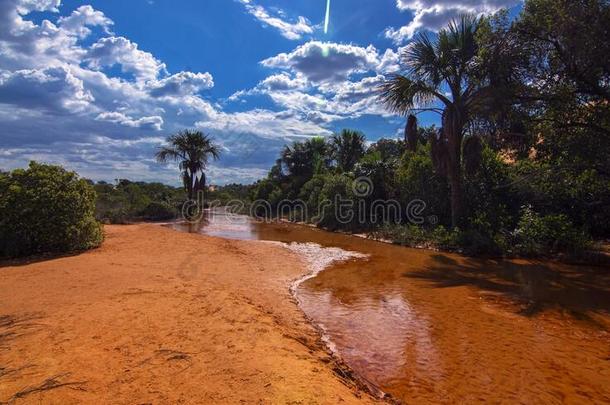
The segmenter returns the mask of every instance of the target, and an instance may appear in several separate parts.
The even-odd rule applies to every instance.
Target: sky
[[[522,0],[331,0],[327,32],[324,25],[328,0],[65,0],[0,0],[0,170],[25,167],[30,160],[63,165],[89,179],[111,181],[122,178],[180,184],[176,164],[158,164],[153,156],[167,136],[183,129],[198,129],[211,136],[221,148],[222,158],[207,169],[211,184],[250,183],[265,176],[284,145],[315,136],[328,136],[345,128],[362,130],[369,140],[401,137],[405,118],[389,114],[379,102],[375,89],[386,78],[401,71],[400,54],[418,32],[435,33],[451,19],[463,13],[486,14],[504,8],[518,9]],[[421,124],[433,124],[438,119],[432,115],[420,115]]]

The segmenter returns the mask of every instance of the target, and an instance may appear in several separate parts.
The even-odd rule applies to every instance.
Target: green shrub
[[[352,190],[353,183],[353,179],[346,175],[329,175],[325,177],[325,181],[320,193],[319,200],[322,210],[320,213],[318,225],[331,230],[352,230],[357,227],[358,211],[358,204]]]
[[[175,208],[169,204],[164,202],[153,201],[146,206],[140,213],[141,217],[147,220],[158,221],[169,220],[175,218],[177,214],[177,212]]]
[[[424,245],[424,244],[429,245],[431,241],[430,236],[425,229],[419,226],[411,224],[407,225],[389,224],[383,224],[377,231],[373,232],[373,236],[390,241],[395,244],[406,246],[416,247]]]
[[[433,229],[430,236],[435,246],[440,249],[445,250],[455,250],[459,249],[460,245],[460,239],[461,235],[459,230],[457,229],[448,230],[445,226],[440,225]]]
[[[446,225],[450,224],[450,219],[449,188],[444,177],[435,172],[432,161],[429,145],[419,145],[416,153],[408,152],[403,155],[400,161],[400,165],[396,174],[401,204],[404,210],[412,200],[417,199],[424,201],[427,206],[421,215],[425,217],[435,215],[438,219],[438,223]]]
[[[522,214],[517,228],[514,233],[516,253],[523,255],[531,255],[550,254],[560,252],[576,253],[581,252],[589,247],[590,241],[585,233],[574,226],[567,216],[562,214],[541,216],[529,207],[522,209]]]
[[[104,238],[101,226],[95,219],[94,215],[96,194],[89,182],[78,178],[76,173],[67,171],[61,167],[31,162],[28,169],[18,169],[0,176],[0,255],[11,257],[45,253],[60,253],[87,249],[99,246]]]
[[[306,220],[310,220],[318,216],[319,212],[319,205],[320,195],[325,183],[325,177],[320,175],[315,176],[303,186],[299,195],[299,199],[304,202],[307,208],[307,214],[308,218],[303,218]]]

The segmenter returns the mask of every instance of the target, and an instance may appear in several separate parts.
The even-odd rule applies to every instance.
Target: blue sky
[[[173,0],[67,0],[0,0],[0,169],[23,167],[30,160],[61,164],[97,181],[123,178],[179,184],[176,166],[156,164],[152,155],[168,135],[185,128],[197,128],[211,135],[222,148],[222,159],[208,169],[212,183],[251,182],[264,176],[284,144],[314,136],[327,136],[343,128],[361,129],[371,142],[382,137],[400,137],[404,119],[388,114],[376,99],[375,88],[387,76],[400,70],[399,54],[417,31],[435,32],[453,17],[465,12],[488,13],[504,7],[519,7],[519,0],[332,0],[328,33],[323,32],[326,0]],[[434,122],[435,116],[421,117],[425,124]]]

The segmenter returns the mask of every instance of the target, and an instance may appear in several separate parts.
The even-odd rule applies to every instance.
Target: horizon
[[[181,184],[174,165],[160,165],[153,156],[166,137],[182,129],[195,128],[209,134],[222,148],[222,159],[209,167],[210,184],[221,185],[234,183],[249,184],[265,177],[285,143],[317,136],[328,136],[344,128],[360,129],[371,143],[381,138],[402,138],[404,118],[386,112],[372,91],[386,76],[399,71],[398,54],[417,32],[433,33],[463,11],[479,14],[510,8],[514,12],[520,9],[521,0],[470,1],[466,2],[386,0],[376,2],[337,0],[295,1],[288,5],[268,0],[241,0],[205,2],[187,1],[176,7],[169,1],[140,0],[125,4],[120,2],[40,0],[33,1],[9,0],[0,9],[4,29],[0,28],[0,122],[2,128],[0,166],[3,170],[25,167],[30,160],[62,165],[91,180],[111,182],[119,178],[176,185]],[[423,125],[438,123],[438,118],[429,112],[419,115]]]

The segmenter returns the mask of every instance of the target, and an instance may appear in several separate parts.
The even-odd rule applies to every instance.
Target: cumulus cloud
[[[294,112],[290,111],[275,112],[263,109],[250,110],[250,111],[231,113],[218,112],[211,120],[197,122],[196,126],[203,129],[226,134],[234,134],[243,135],[252,134],[265,139],[286,139],[304,137],[310,137],[316,135],[328,135],[332,132],[316,124],[302,119],[302,117]]]
[[[94,9],[89,5],[84,5],[73,11],[71,15],[67,17],[63,17],[58,20],[58,25],[67,32],[72,33],[80,38],[84,38],[90,35],[92,31],[87,27],[94,26],[98,26],[103,28],[109,34],[109,27],[113,25],[113,21],[106,17],[103,12]]]
[[[94,99],[90,92],[84,90],[83,81],[75,77],[68,69],[61,67],[38,70],[21,70],[13,72],[0,71],[0,103],[8,104],[25,108],[40,108],[48,112],[79,112],[86,108]]]
[[[462,14],[474,14],[479,15],[484,14],[493,13],[503,8],[509,8],[518,4],[523,0],[397,0],[396,5],[399,10],[412,12],[414,17],[410,23],[397,29],[390,27],[385,32],[386,37],[391,39],[397,43],[402,43],[412,38],[415,33],[419,30],[428,30],[436,32],[450,21]]]
[[[264,60],[260,63],[267,67],[273,68],[288,69],[296,73],[300,73],[309,80],[313,82],[335,81],[344,79],[355,73],[361,73],[375,69],[379,63],[377,49],[371,45],[366,48],[354,45],[334,43],[325,43],[317,41],[311,41],[298,47],[289,53],[283,53]]]
[[[238,92],[243,96],[254,94],[269,96],[271,107],[229,112],[218,104],[202,97],[200,93],[215,86],[212,74],[186,71],[170,74],[163,62],[131,40],[109,32],[114,23],[100,11],[88,6],[82,6],[54,20],[37,21],[27,14],[33,11],[57,12],[60,0],[0,0],[0,126],[3,134],[0,138],[0,167],[6,168],[20,166],[33,159],[64,165],[94,179],[130,178],[179,182],[175,169],[159,165],[154,160],[154,151],[166,135],[181,129],[196,126],[211,134],[224,149],[223,158],[210,172],[212,181],[230,182],[255,180],[264,174],[285,143],[296,139],[331,134],[331,123],[378,112],[374,88],[380,77],[396,69],[397,55],[392,49],[380,54],[375,48],[312,41],[298,46],[292,51],[266,59],[262,65],[271,69],[268,76],[251,89]],[[284,21],[289,20],[277,10],[264,11]],[[308,31],[301,28],[297,35],[305,35]]]
[[[95,119],[99,121],[104,121],[116,123],[130,127],[136,128],[149,129],[159,131],[162,129],[163,121],[162,117],[158,116],[154,116],[144,117],[137,119],[128,116],[120,112],[105,112],[99,114]]]
[[[305,78],[301,75],[297,75],[294,77],[285,72],[280,73],[272,75],[266,78],[260,82],[259,86],[265,89],[273,91],[292,90],[299,89],[303,89],[307,86],[307,82]]]
[[[213,76],[207,72],[205,73],[181,72],[149,84],[150,88],[150,94],[155,97],[172,96],[182,96],[195,94],[203,90],[212,88],[214,85]]]
[[[61,0],[6,0],[5,2],[11,5],[11,8],[13,8],[20,14],[24,15],[29,13],[33,11],[52,11],[57,12],[58,8],[61,3]]]
[[[107,37],[99,40],[92,45],[85,59],[90,67],[94,69],[100,69],[104,67],[111,67],[115,65],[120,65],[123,72],[133,74],[137,80],[153,80],[157,78],[161,72],[165,72],[166,68],[165,64],[156,59],[151,53],[138,49],[138,45],[123,37]]]
[[[301,39],[304,34],[309,34],[313,33],[313,28],[308,19],[300,15],[295,22],[289,22],[284,19],[284,11],[278,10],[277,15],[273,15],[264,7],[256,4],[251,0],[236,0],[245,6],[247,12],[266,25],[275,28],[286,38],[292,40],[296,40]]]

